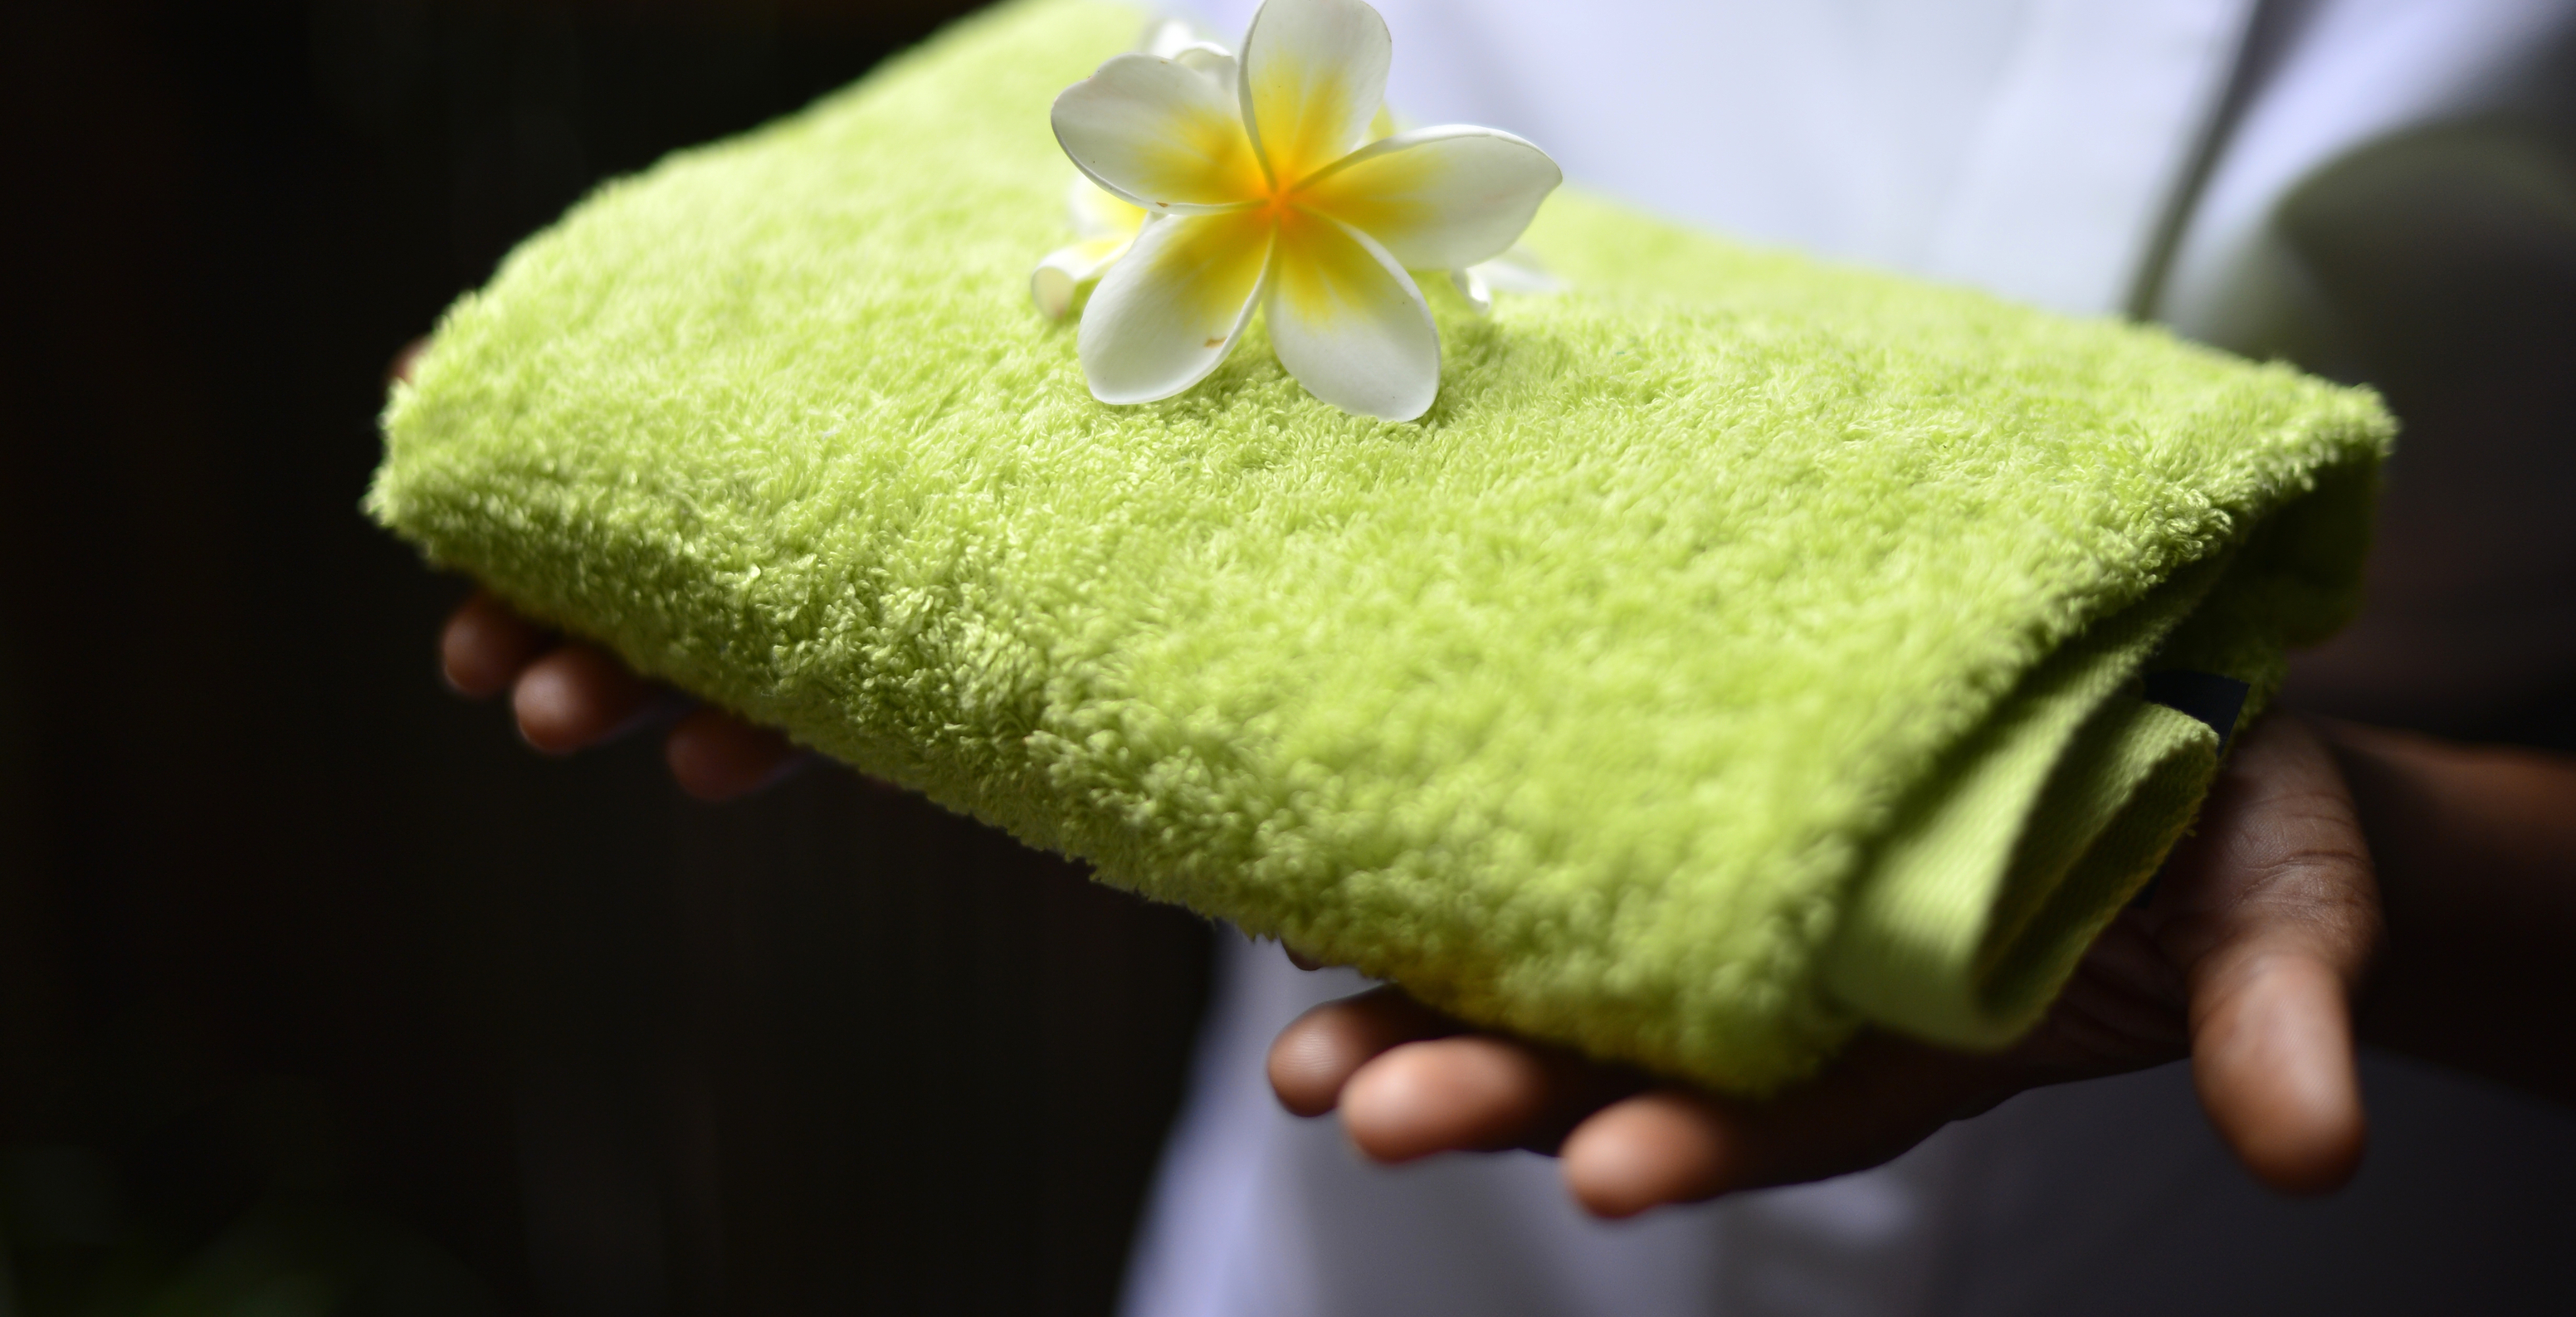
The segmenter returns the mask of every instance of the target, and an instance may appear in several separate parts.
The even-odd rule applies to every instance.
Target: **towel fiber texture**
[[[1863,1018],[1972,1046],[2010,1039],[2185,826],[2215,764],[2216,733],[2138,695],[2141,670],[2178,666],[2273,687],[2284,646],[2327,634],[2353,605],[2373,477],[2392,427],[2373,397],[2121,324],[2055,318],[1979,295],[1725,244],[1573,194],[1551,199],[1527,239],[1570,286],[1475,315],[1428,278],[1446,352],[1439,401],[1421,422],[1390,426],[1326,408],[1283,374],[1257,329],[1209,381],[1170,402],[1122,410],[1087,396],[1068,324],[1029,307],[1029,267],[1066,237],[1049,100],[1135,38],[1139,13],[1085,0],[1033,0],[982,14],[801,115],[602,188],[453,309],[391,407],[370,512],[430,556],[652,673],[1021,837],[1090,860],[1100,878],[1393,979],[1460,1015],[1738,1091],[1764,1092],[1811,1072]]]

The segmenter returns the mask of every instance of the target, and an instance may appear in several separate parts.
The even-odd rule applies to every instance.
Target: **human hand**
[[[1315,1008],[1283,1030],[1270,1050],[1269,1077],[1282,1104],[1302,1116],[1339,1109],[1353,1143],[1379,1162],[1400,1162],[1440,1152],[1526,1147],[1559,1152],[1569,1193],[1590,1212],[1614,1218],[1743,1189],[1825,1178],[1888,1161],[1951,1121],[1976,1114],[2027,1088],[2124,1072],[2189,1056],[2205,1112],[2250,1172],[2277,1191],[2306,1194],[2338,1188],[2356,1168],[2365,1140],[2349,1002],[2381,938],[2378,892],[2349,791],[2324,743],[2297,717],[2275,713],[2248,730],[2219,776],[2194,835],[2175,851],[2148,907],[2123,913],[2097,942],[2047,1018],[2009,1052],[1960,1054],[1882,1032],[1866,1032],[1818,1079],[1763,1103],[1713,1096],[1526,1041],[1469,1030],[1388,987]]]
[[[604,650],[584,642],[567,640],[521,617],[486,591],[476,590],[448,618],[438,642],[442,672],[451,689],[477,700],[508,692],[521,737],[542,753],[564,755],[608,741],[676,708],[686,708],[664,734],[665,759],[682,790],[704,801],[722,801],[754,792],[789,775],[807,759],[781,733],[747,723],[721,709],[689,707],[678,693],[637,676]],[[398,355],[389,374],[407,380],[422,345],[415,343]]]
[[[675,781],[690,795],[710,802],[732,799],[762,789],[792,773],[806,758],[779,732],[750,724],[722,710],[703,706],[689,708],[677,693],[635,675],[604,650],[584,642],[565,640],[522,618],[489,594],[477,589],[449,618],[440,637],[441,669],[449,686],[470,698],[487,698],[508,691],[521,737],[542,753],[564,755],[608,741],[674,708],[687,708],[664,734],[665,759]]]

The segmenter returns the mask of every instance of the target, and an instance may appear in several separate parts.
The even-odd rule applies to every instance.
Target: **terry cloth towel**
[[[1526,240],[1569,281],[1561,296],[1505,298],[1483,319],[1429,278],[1446,353],[1438,402],[1418,424],[1384,424],[1327,408],[1286,377],[1257,329],[1208,382],[1164,404],[1113,409],[1087,395],[1072,330],[1030,308],[1028,269],[1061,241],[1067,166],[1048,129],[1051,97],[1135,39],[1140,13],[1088,0],[1028,0],[979,15],[803,114],[602,188],[454,308],[386,415],[387,455],[366,506],[429,556],[651,673],[1044,847],[1088,859],[1099,878],[1386,977],[1460,1016],[1740,1092],[1764,1092],[1811,1072],[1864,1019],[1957,1045],[1997,1046],[2031,1024],[2095,932],[2145,883],[2213,776],[2218,731],[2142,694],[2144,674],[2172,670],[2246,682],[2249,715],[2277,684],[2284,645],[2323,638],[2353,605],[2375,471],[2392,427],[2374,397],[2115,322],[2062,319],[1976,294],[1734,246],[1570,194],[1550,200]]]

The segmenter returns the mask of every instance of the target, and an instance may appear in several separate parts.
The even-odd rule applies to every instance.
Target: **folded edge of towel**
[[[2376,470],[2325,471],[2232,551],[2178,571],[2141,601],[2099,622],[2034,670],[1907,804],[1857,878],[1822,971],[1832,994],[1870,1020],[1934,1042],[1976,1050],[2006,1047],[2039,1021],[2101,931],[2144,889],[2191,826],[2235,730],[2263,710],[2285,674],[2285,648],[2329,633],[2358,601],[2349,573],[2319,574],[2318,565],[2358,561],[2376,494]],[[2236,688],[2226,728],[2158,699],[2145,674],[2182,668]]]

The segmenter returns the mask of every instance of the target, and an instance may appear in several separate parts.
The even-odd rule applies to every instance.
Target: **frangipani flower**
[[[1051,319],[1061,318],[1069,309],[1081,286],[1099,278],[1131,245],[1145,217],[1142,208],[1104,191],[1085,177],[1077,175],[1068,181],[1067,208],[1078,240],[1047,255],[1032,272],[1031,295],[1042,313]]]
[[[1048,319],[1061,319],[1082,287],[1098,279],[1129,248],[1145,217],[1142,207],[1109,193],[1079,173],[1070,178],[1066,207],[1078,240],[1047,255],[1032,273],[1032,298]],[[1177,18],[1150,23],[1137,46],[1142,52],[1224,80],[1234,77],[1234,54],[1209,38],[1194,24]]]
[[[1263,306],[1280,363],[1320,400],[1353,412],[1401,422],[1422,415],[1437,394],[1440,350],[1430,311],[1408,270],[1462,270],[1506,251],[1562,176],[1545,152],[1510,133],[1467,125],[1424,128],[1369,141],[1391,58],[1391,40],[1378,13],[1360,0],[1268,0],[1256,14],[1237,62],[1194,48],[1189,59],[1120,55],[1058,97],[1052,116],[1057,137],[1079,170],[1106,190],[1138,206],[1145,217],[1132,245],[1108,270],[1084,311],[1077,347],[1092,393],[1105,403],[1146,403],[1194,386],[1227,357],[1256,308]]]
[[[1128,250],[1146,215],[1142,208],[1109,193],[1078,172],[1068,178],[1067,211],[1078,240],[1046,255],[1032,273],[1032,299],[1048,319],[1062,319],[1083,287],[1097,280]],[[1561,291],[1563,285],[1530,250],[1516,244],[1502,254],[1472,266],[1450,272],[1453,284],[1475,314],[1490,313],[1495,292],[1541,296]],[[1393,134],[1382,109],[1369,134],[1372,141]]]
[[[1033,303],[1050,320],[1067,315],[1083,288],[1097,280],[1129,249],[1146,216],[1143,208],[1110,193],[1077,171],[1068,178],[1067,213],[1078,240],[1046,255],[1032,272],[1031,289]],[[1450,273],[1453,285],[1475,314],[1490,313],[1495,292],[1538,295],[1560,292],[1562,285],[1531,252],[1517,244],[1497,257]],[[1150,24],[1137,49],[1225,80],[1234,77],[1233,53],[1190,23],[1175,19]],[[1397,131],[1389,109],[1382,104],[1372,119],[1365,140],[1372,143]]]

